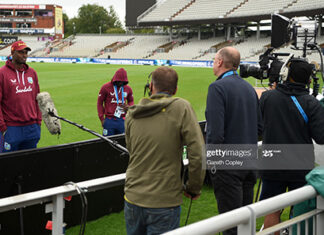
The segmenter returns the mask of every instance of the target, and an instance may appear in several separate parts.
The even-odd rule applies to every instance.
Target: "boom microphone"
[[[36,99],[37,99],[39,107],[41,111],[43,120],[47,128],[52,135],[59,134],[61,133],[61,125],[60,120],[52,115],[50,114],[54,114],[57,115],[57,111],[51,98],[49,93],[47,92],[42,92],[38,94]]]
[[[77,127],[84,131],[88,132],[96,136],[109,143],[112,147],[121,152],[122,152],[122,155],[129,154],[129,151],[125,147],[121,145],[117,142],[112,140],[107,137],[101,135],[96,132],[85,127],[84,126],[77,123],[71,121],[62,117],[56,115],[53,111],[49,111],[48,114],[51,116],[64,121]]]
[[[96,132],[85,127],[84,126],[59,116],[58,115],[53,102],[48,92],[42,92],[37,95],[37,99],[40,110],[41,110],[43,119],[47,127],[51,134],[60,134],[61,128],[60,120],[64,121],[92,134],[104,140],[109,143],[112,147],[121,152],[122,152],[122,155],[129,154],[128,150],[117,142],[110,139],[97,133]]]

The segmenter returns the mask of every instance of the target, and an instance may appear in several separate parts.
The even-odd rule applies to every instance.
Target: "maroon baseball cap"
[[[25,49],[29,51],[31,51],[31,49],[27,46],[25,42],[21,41],[17,41],[13,43],[11,47],[11,52],[16,51],[24,50]]]

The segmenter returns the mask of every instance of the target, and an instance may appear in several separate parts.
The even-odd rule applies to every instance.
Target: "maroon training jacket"
[[[98,99],[97,102],[97,109],[99,118],[102,122],[106,117],[112,118],[114,117],[114,113],[116,109],[117,105],[117,101],[115,93],[114,88],[113,82],[118,81],[122,81],[128,83],[128,80],[126,71],[122,68],[118,70],[117,71],[111,81],[103,85],[99,93]],[[127,105],[132,106],[134,104],[133,93],[131,87],[127,85],[124,85],[124,103],[129,104]],[[121,88],[117,88],[118,98],[118,103],[121,104],[122,102],[122,88],[120,87]],[[125,114],[122,114],[121,118],[125,118]]]
[[[22,126],[34,124],[36,123],[41,124],[42,118],[40,110],[37,102],[36,97],[40,90],[39,88],[38,79],[36,72],[26,64],[24,66],[22,70],[16,70],[13,65],[11,60],[7,60],[6,65],[0,68],[0,131],[3,132],[7,129],[7,126]]]

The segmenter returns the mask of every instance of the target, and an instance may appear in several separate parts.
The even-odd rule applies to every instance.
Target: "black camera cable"
[[[191,193],[186,191],[186,186],[184,183],[184,189],[185,193],[189,195],[190,197],[190,203],[188,209],[186,220],[184,226],[185,226],[187,225],[191,210],[193,198],[194,198],[198,195],[194,194]]]
[[[324,75],[323,77],[324,73],[323,58],[321,51],[318,45],[315,46],[317,47],[315,47],[319,53],[321,61],[321,66],[320,68],[321,72],[321,76],[324,83]]]
[[[88,202],[85,194],[86,190],[79,187],[76,183],[72,182],[68,182],[63,185],[70,185],[74,186],[80,196],[82,206],[82,210],[80,224],[80,228],[79,235],[84,235],[87,221],[87,220]]]
[[[190,195],[190,203],[188,209],[186,220],[184,226],[186,226],[187,225],[191,210],[192,203],[193,197],[193,195],[192,195],[186,191],[186,175],[188,171],[188,170],[185,165],[183,161],[182,162],[182,176],[183,186],[184,192]]]
[[[188,221],[191,209],[193,199],[192,198],[191,196],[190,203],[188,209],[187,215],[185,223],[184,227],[185,226],[186,226]]]

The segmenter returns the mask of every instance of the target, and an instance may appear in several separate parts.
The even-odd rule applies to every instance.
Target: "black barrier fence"
[[[119,152],[111,147],[109,143],[98,139],[70,144],[32,150],[15,152],[1,155],[0,160],[0,183],[1,187],[0,194],[1,198],[19,194],[19,187],[22,193],[26,193],[58,186],[70,181],[77,182],[118,174],[125,172],[128,161],[128,155],[120,156]],[[118,212],[122,210],[123,202],[123,186],[120,186],[86,194],[89,202],[88,215],[88,220],[93,220],[113,212]],[[45,205],[36,205],[22,209],[23,219],[24,234],[50,234],[50,231],[45,230],[45,226],[48,220],[51,220],[51,214],[45,214]],[[21,210],[17,210],[3,213],[0,214],[0,234],[10,235],[17,234],[21,234],[20,230],[21,224]],[[78,196],[74,196],[70,202],[66,202],[64,213],[64,221],[68,227],[79,224],[81,216],[81,203]],[[111,137],[124,146],[124,135]]]
[[[126,171],[128,160],[128,155],[122,155],[107,142],[100,139],[85,141],[69,144],[56,146],[8,153],[0,155],[0,198],[4,198],[22,193],[26,193],[58,186],[70,181],[77,182],[123,173]],[[45,229],[47,221],[51,220],[51,214],[45,214],[45,205],[34,205],[26,208],[0,213],[0,235],[14,235],[29,234],[38,235],[50,234],[51,232]],[[90,193],[87,193],[88,205],[88,221],[97,219],[112,212],[120,212],[123,208],[123,185]],[[80,223],[81,215],[81,202],[79,196],[74,196],[70,202],[66,201],[64,212],[64,222],[70,227]],[[125,146],[124,135],[117,135],[110,138],[123,146]],[[203,131],[206,122],[201,122],[200,125]]]

